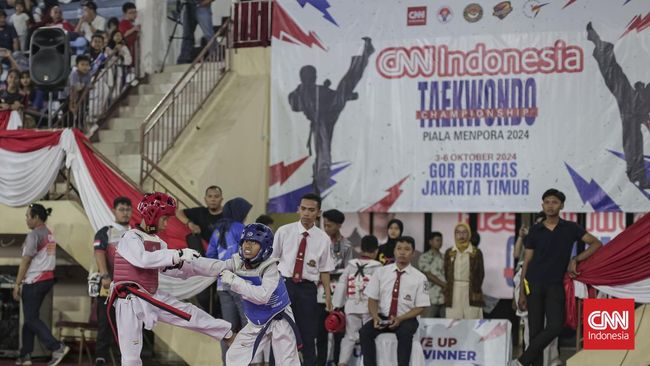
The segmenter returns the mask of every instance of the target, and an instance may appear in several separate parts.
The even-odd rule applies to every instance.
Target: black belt
[[[252,363],[256,352],[259,345],[262,339],[265,335],[271,323],[276,320],[280,320],[284,319],[288,322],[294,333],[296,338],[297,346],[299,352],[303,346],[301,336],[298,328],[294,320],[283,310],[283,311],[279,313],[274,316],[269,320],[258,334],[255,340],[253,347],[252,357],[250,363]]]

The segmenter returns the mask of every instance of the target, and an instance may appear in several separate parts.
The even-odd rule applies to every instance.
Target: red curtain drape
[[[61,130],[55,131],[25,130],[6,130],[0,129],[0,148],[9,151],[21,153],[29,152],[52,146],[59,144],[60,137],[62,132]]]
[[[579,275],[575,279],[588,285],[595,286],[602,285],[613,286],[627,284],[650,278],[650,215],[648,213],[591,256],[588,260],[579,263],[578,268]],[[574,286],[571,278],[565,274],[564,283],[566,298],[566,310],[565,325],[575,328],[577,325]]]
[[[139,190],[130,184],[97,157],[92,150],[84,143],[88,139],[79,131],[75,129],[75,135],[77,142],[79,148],[92,179],[106,204],[111,208],[114,199],[119,196],[125,196],[132,200],[134,206],[133,215],[131,222],[134,226],[139,224],[141,220],[141,216],[135,209],[142,196]],[[185,237],[191,232],[177,218],[173,217],[168,221],[167,229],[159,235],[167,243],[170,249],[178,249],[187,247]]]

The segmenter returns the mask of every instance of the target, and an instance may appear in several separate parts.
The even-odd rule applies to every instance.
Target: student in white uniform
[[[285,284],[277,268],[278,259],[270,256],[273,251],[273,234],[270,228],[262,224],[256,223],[245,226],[240,240],[238,254],[234,254],[230,259],[223,261],[214,259],[200,258],[184,266],[180,271],[187,275],[216,276],[221,274],[221,281],[229,285],[230,289],[241,296],[244,312],[248,320],[247,324],[236,336],[226,355],[226,366],[249,365],[263,349],[270,343],[273,350],[276,366],[294,366],[300,363],[298,348],[301,342],[299,333],[292,314],[291,305]]]
[[[321,212],[321,199],[317,194],[310,193],[302,196],[298,209],[300,221],[282,226],[278,229],[275,236],[273,246],[273,256],[279,260],[278,268],[285,282],[294,316],[303,341],[303,365],[312,366],[316,365],[315,340],[319,323],[319,318],[316,313],[317,306],[317,284],[320,279],[324,288],[330,288],[330,272],[336,268],[330,252],[331,240],[324,231],[315,226],[315,222]],[[325,291],[325,307],[328,312],[332,310],[331,291]]]
[[[336,286],[333,302],[334,307],[339,308],[344,306],[346,322],[345,335],[341,342],[341,347],[338,366],[347,366],[353,353],[354,347],[359,338],[359,331],[364,324],[372,319],[368,309],[368,299],[364,292],[367,285],[372,277],[373,273],[383,266],[380,262],[373,259],[377,257],[378,251],[378,240],[374,235],[364,236],[361,240],[361,257],[349,261]]]
[[[219,319],[215,319],[205,312],[192,304],[182,302],[168,294],[158,290],[158,275],[161,270],[172,276],[180,275],[176,268],[199,257],[198,253],[191,249],[173,250],[167,249],[167,245],[157,234],[165,229],[169,217],[175,215],[176,203],[173,198],[163,193],[156,192],[144,195],[137,208],[142,216],[142,222],[140,228],[128,230],[119,242],[113,261],[114,269],[111,296],[108,304],[109,308],[115,301],[115,313],[120,351],[122,355],[121,362],[122,366],[137,366],[142,365],[140,354],[142,346],[142,328],[151,329],[158,321],[190,329],[207,335],[217,340],[226,339],[232,342],[233,336],[230,323]]]
[[[377,365],[375,339],[379,334],[389,332],[395,333],[398,342],[397,353],[398,366],[408,366],[410,362],[413,337],[419,326],[417,318],[430,304],[429,296],[426,287],[427,277],[410,264],[415,248],[415,242],[412,237],[402,236],[397,239],[394,252],[395,262],[376,271],[365,289],[365,293],[368,298],[368,309],[373,319],[364,324],[360,331],[361,346],[364,359],[364,366],[373,366]]]

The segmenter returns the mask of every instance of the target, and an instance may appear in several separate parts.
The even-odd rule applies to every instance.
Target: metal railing
[[[128,91],[131,86],[138,78],[140,70],[139,44],[136,40],[135,49],[135,55],[132,55],[132,64],[125,64],[124,59],[116,55],[111,55],[93,77],[90,84],[82,90],[78,97],[73,100],[68,90],[68,100],[63,100],[59,108],[54,114],[52,127],[58,128],[73,127],[78,128],[88,134],[94,132],[106,119],[116,104]],[[43,125],[42,121],[39,125]]]
[[[151,178],[154,183],[164,187],[162,179],[168,181],[168,185],[173,186],[185,194],[184,189],[158,166],[163,157],[172,147],[182,132],[202,106],[205,101],[223,78],[230,66],[229,39],[229,28],[230,22],[226,22],[212,38],[178,81],[167,93],[146,118],[141,127],[141,165],[140,184],[143,185],[146,179]]]
[[[231,12],[233,21],[233,45],[235,48],[246,47],[268,47],[271,43],[271,39],[272,29],[271,25],[272,13],[272,1],[268,0],[264,1],[254,1],[238,2],[233,4]]]

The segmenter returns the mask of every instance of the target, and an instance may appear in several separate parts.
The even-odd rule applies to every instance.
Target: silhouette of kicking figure
[[[617,102],[621,119],[623,132],[623,148],[627,166],[626,171],[629,180],[643,189],[649,189],[650,185],[644,163],[643,154],[643,138],[641,128],[644,123],[650,129],[650,85],[639,81],[635,83],[633,88],[615,57],[613,44],[602,40],[593,27],[590,21],[587,26],[588,38],[595,46],[593,53],[605,82],[610,91],[614,96]]]
[[[303,66],[299,72],[301,83],[287,96],[293,112],[303,112],[310,122],[310,131],[307,143],[307,148],[312,155],[311,142],[313,135],[315,142],[316,157],[313,167],[313,187],[315,193],[320,194],[327,189],[331,166],[331,150],[333,131],[340,114],[348,101],[358,99],[358,94],[353,91],[362,77],[364,71],[368,64],[369,56],[375,51],[370,38],[364,37],[364,48],[361,55],[351,57],[350,67],[335,90],[329,88],[331,84],[330,80],[325,80],[323,85],[316,85],[317,75],[316,67],[309,65]]]

